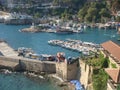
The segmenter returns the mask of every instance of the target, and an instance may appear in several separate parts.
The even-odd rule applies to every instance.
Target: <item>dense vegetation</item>
[[[0,8],[1,10],[5,10],[11,12],[17,12],[26,13],[30,15],[32,15],[36,18],[38,18],[44,16],[58,16],[58,15],[65,20],[70,19],[72,19],[73,14],[74,16],[78,16],[78,18],[79,18],[81,22],[86,22],[90,23],[92,22],[94,23],[99,22],[103,22],[103,23],[108,21],[111,20],[112,17],[115,16],[115,15],[120,9],[120,0],[94,0],[94,2],[88,2],[88,0],[19,0],[16,2],[22,2],[24,4],[28,4],[31,6],[28,8],[17,6],[11,9],[7,9],[4,5],[3,7],[0,3]],[[60,6],[60,8],[56,8],[42,9],[36,8],[41,6],[41,3],[46,3],[44,2],[49,3],[49,2],[53,3],[54,6]],[[120,21],[120,17],[113,17],[116,19],[114,20]]]
[[[78,17],[82,20],[80,21],[93,22],[93,23],[96,22],[102,22],[103,23],[111,20],[111,19],[113,16],[116,21],[120,21],[120,16],[116,16],[118,11],[120,10],[120,0],[108,0],[110,1],[106,0],[99,0],[101,1],[96,2],[98,1],[94,2],[89,2],[91,3],[86,2],[83,7],[79,10],[78,15]]]
[[[93,87],[94,90],[106,90],[107,88],[107,84],[108,76],[104,70],[104,68],[110,67],[109,66],[109,59],[106,57],[105,59],[104,57],[101,53],[100,54],[94,57],[90,58],[89,58],[86,60],[85,61],[87,64],[93,67],[93,73],[92,77]]]
[[[91,22],[95,23],[93,22],[104,22],[108,19],[111,18],[110,11],[108,8],[108,6],[106,2],[104,1],[100,2],[96,2],[86,3],[83,8],[79,10],[78,15],[80,17],[81,21]]]
[[[87,2],[87,0],[50,0],[54,3],[52,4],[56,6],[60,6],[63,8],[50,9],[44,12],[45,11],[36,9],[35,10],[31,9],[31,11],[33,11],[38,14],[39,12],[39,15],[36,16],[44,16],[40,14],[44,14],[51,16],[51,15],[54,16],[58,15],[65,20],[68,19],[72,19],[73,14],[74,15],[77,15],[80,19],[81,22],[90,22],[94,23],[99,22],[106,23],[104,22],[110,21],[113,16],[112,14],[115,12],[117,12],[120,8],[120,1],[118,0],[105,1],[107,0],[98,1],[100,0],[92,2]],[[120,17],[113,17],[118,21],[120,21]]]
[[[107,90],[107,84],[108,76],[103,69],[98,69],[100,70],[94,70],[93,77],[92,76],[93,85],[93,89],[96,90]]]
[[[118,90],[120,90],[120,84],[118,84],[117,89]]]

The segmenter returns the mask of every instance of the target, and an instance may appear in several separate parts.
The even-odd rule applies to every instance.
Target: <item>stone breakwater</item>
[[[35,73],[39,72],[43,72],[54,73],[56,72],[55,62],[49,62],[45,61],[47,62],[42,61],[42,62],[38,60],[33,60],[25,58],[14,58],[8,57],[0,56],[0,68],[5,69],[3,68],[8,69],[9,69],[13,71],[20,71],[18,70],[22,71],[26,71],[37,72]]]
[[[38,74],[38,75],[43,73],[52,74],[56,74],[58,78],[59,77],[64,81],[68,81],[76,79],[80,80],[78,79],[80,78],[77,78],[79,67],[79,58],[75,59],[75,62],[70,64],[69,64],[66,62],[59,62],[45,61],[41,61],[39,60],[26,58],[17,56],[16,52],[6,43],[5,42],[1,42],[0,45],[0,53],[1,51],[2,55],[0,55],[0,70],[3,69],[7,69],[13,71],[22,71],[31,72],[28,74],[29,76],[38,77],[35,75]],[[68,85],[68,83],[60,83],[59,85],[61,86]],[[75,89],[69,89],[65,89],[68,90],[76,90]],[[39,78],[44,78],[41,76],[39,76]],[[7,70],[6,73],[9,73]],[[71,83],[70,86],[71,88]],[[36,74],[34,74],[35,72]]]
[[[56,72],[55,63],[56,62],[47,62],[46,60],[46,62],[33,59],[23,58],[25,57],[19,57],[17,52],[14,51],[6,42],[2,41],[0,43],[0,50],[1,54],[0,59],[0,68],[4,68],[3,69],[5,68],[10,69],[14,71],[15,70],[23,70],[37,72],[52,72],[50,73]]]

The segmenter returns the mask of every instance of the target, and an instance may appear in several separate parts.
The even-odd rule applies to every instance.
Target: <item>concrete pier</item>
[[[13,71],[17,70],[17,66],[20,64],[16,62],[7,61],[7,62],[4,60],[0,60],[0,69],[8,69]]]
[[[10,47],[9,46],[6,42],[0,42],[0,51],[4,56],[9,57],[17,57],[18,53],[17,55],[17,52],[16,52]]]
[[[52,73],[54,72],[55,74],[56,70],[56,62],[45,61],[41,61],[39,60],[26,58],[18,56],[18,53],[11,48],[6,42],[2,41],[0,41],[0,52],[1,52],[3,56],[0,56],[0,68],[12,68],[14,70],[19,70],[17,69],[22,70],[37,72],[45,72]]]
[[[4,56],[0,55],[0,69],[6,69],[14,71],[26,71],[38,73],[44,72],[50,74],[55,74],[65,81],[68,81],[72,79],[76,79],[77,73],[79,67],[77,66],[77,62],[73,63],[74,64],[70,64],[63,62],[59,62],[45,61],[41,61],[39,60],[26,58],[18,56],[18,53],[13,50],[6,42],[1,42],[0,40],[0,51],[3,55]]]

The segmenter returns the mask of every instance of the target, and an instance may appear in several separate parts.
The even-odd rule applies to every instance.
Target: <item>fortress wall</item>
[[[42,72],[55,73],[56,71],[56,63],[55,62],[43,61],[34,60],[22,58],[18,59],[19,58],[12,58],[1,56],[0,57],[0,61],[1,61],[0,65],[3,65],[2,61],[7,62],[3,64],[6,64],[4,66],[8,65],[8,67],[13,67],[13,66],[9,64],[12,62],[20,64],[19,65],[19,69],[30,71],[37,72]]]

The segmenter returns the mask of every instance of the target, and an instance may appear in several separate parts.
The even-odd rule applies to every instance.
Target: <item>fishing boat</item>
[[[72,34],[73,32],[73,30],[62,28],[58,28],[55,32],[55,33],[60,34]]]
[[[83,27],[79,27],[76,29],[73,28],[73,32],[76,33],[81,33],[85,30],[84,29]]]

